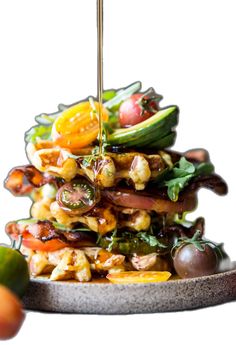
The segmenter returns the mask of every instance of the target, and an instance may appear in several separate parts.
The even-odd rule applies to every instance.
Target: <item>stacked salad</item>
[[[193,149],[183,153],[170,150],[175,141],[179,110],[177,106],[160,107],[161,98],[152,87],[145,92],[141,91],[141,83],[137,82],[127,87],[117,90],[108,90],[104,92],[101,112],[103,121],[102,128],[102,137],[99,138],[98,102],[92,97],[69,106],[59,104],[57,113],[49,114],[43,113],[35,117],[37,124],[25,133],[26,153],[30,164],[12,169],[5,182],[6,187],[14,196],[28,196],[33,200],[29,218],[7,223],[6,231],[12,240],[22,240],[21,251],[27,258],[31,274],[36,277],[47,273],[52,281],[74,279],[85,283],[93,278],[104,277],[114,283],[158,282],[167,280],[174,274],[183,279],[213,274],[223,269],[229,260],[222,247],[204,237],[204,218],[199,218],[192,222],[186,219],[186,215],[197,207],[197,191],[202,187],[210,189],[219,195],[226,195],[227,186],[223,179],[215,173],[207,151],[203,149]]]

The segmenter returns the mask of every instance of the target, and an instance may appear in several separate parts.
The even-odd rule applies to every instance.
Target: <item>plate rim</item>
[[[27,310],[31,310],[58,313],[81,314],[112,315],[143,314],[149,313],[170,312],[197,309],[234,301],[236,301],[236,266],[234,268],[225,272],[221,272],[213,275],[194,278],[172,280],[164,282],[115,284],[110,282],[106,283],[100,282],[92,282],[84,283],[72,281],[52,281],[47,277],[43,276],[36,278],[32,278],[23,300],[24,305]]]

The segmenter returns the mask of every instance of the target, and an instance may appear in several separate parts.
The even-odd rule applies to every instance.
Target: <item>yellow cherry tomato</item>
[[[99,103],[94,101],[94,109],[89,101],[85,101],[77,104],[65,110],[55,121],[53,125],[52,132],[52,137],[55,144],[60,146],[60,147],[72,149],[77,149],[85,147],[89,145],[97,138],[99,130],[98,112],[99,108]],[[103,121],[108,121],[108,113],[106,109],[102,106],[102,117]]]
[[[171,274],[170,272],[164,271],[128,271],[124,272],[117,272],[109,274],[105,277],[113,283],[119,284],[140,283],[149,283],[162,282],[166,281],[170,278]]]

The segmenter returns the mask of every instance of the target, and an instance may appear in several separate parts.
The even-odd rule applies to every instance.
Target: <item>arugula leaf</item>
[[[179,192],[184,189],[184,188],[188,183],[191,178],[192,180],[193,175],[191,174],[185,176],[171,179],[171,180],[165,182],[165,186],[167,186],[168,187],[167,192],[170,199],[175,202],[178,200]]]
[[[194,173],[195,169],[194,165],[191,162],[187,161],[185,157],[182,157],[179,162],[179,170],[182,170],[188,173]]]
[[[108,251],[112,251],[117,242],[118,238],[116,237],[117,235],[117,229],[114,229],[112,234],[110,238],[110,242],[107,248]]]
[[[166,186],[168,195],[171,200],[175,202],[178,200],[179,194],[188,184],[190,180],[198,176],[211,174],[214,170],[214,166],[210,163],[202,163],[198,165],[194,165],[192,162],[187,161],[185,157],[182,157],[176,165],[170,172],[166,177],[166,179],[161,184],[162,186]]]
[[[159,241],[158,240],[156,237],[156,236],[148,234],[147,232],[139,232],[137,235],[137,237],[141,239],[142,241],[146,242],[149,246],[153,247],[157,246],[161,248],[167,248],[167,246],[163,244]]]
[[[92,155],[84,157],[83,162],[82,160],[82,164],[85,168],[91,166],[91,163],[96,161],[96,157]]]
[[[25,140],[28,144],[29,142],[33,143],[36,143],[38,138],[39,139],[46,140],[50,140],[51,138],[52,125],[50,126],[38,125],[40,126],[35,126],[31,128],[25,134]]]

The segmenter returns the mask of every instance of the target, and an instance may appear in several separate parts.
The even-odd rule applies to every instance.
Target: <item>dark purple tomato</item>
[[[218,268],[218,259],[214,249],[206,243],[201,246],[205,249],[201,252],[194,244],[188,243],[177,248],[174,254],[173,261],[174,267],[177,274],[182,278],[190,278],[210,275],[216,273]]]
[[[88,211],[93,208],[97,201],[97,193],[96,189],[86,178],[80,178],[65,184],[58,190],[57,195],[57,199],[59,206],[68,212],[75,214],[82,214]]]

